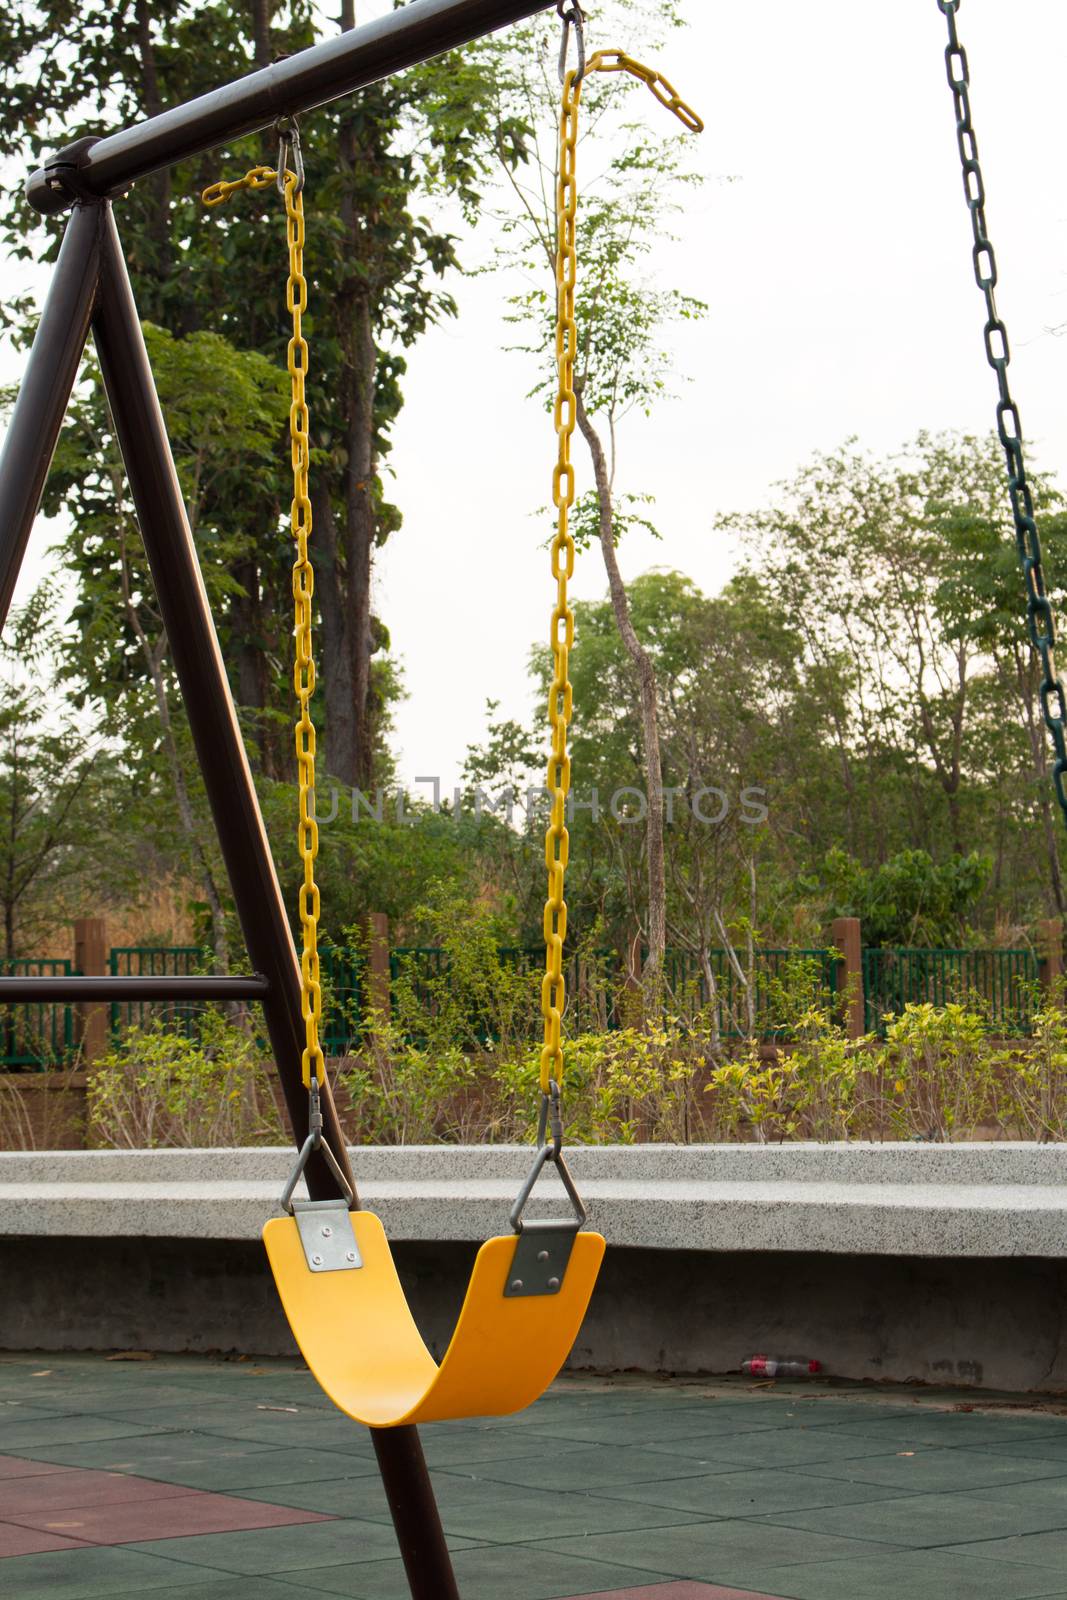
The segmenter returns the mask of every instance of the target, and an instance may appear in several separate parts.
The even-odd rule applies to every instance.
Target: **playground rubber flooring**
[[[1007,1397],[838,1385],[759,1387],[740,1380],[709,1385],[576,1381],[561,1382],[537,1405],[517,1418],[430,1426],[422,1435],[464,1600],[765,1600],[1067,1600],[1067,1404],[1033,1408]],[[160,1600],[314,1600],[328,1594],[363,1600],[405,1600],[408,1593],[367,1433],[330,1409],[297,1362],[0,1356],[0,1595],[9,1600],[89,1600],[160,1594]]]

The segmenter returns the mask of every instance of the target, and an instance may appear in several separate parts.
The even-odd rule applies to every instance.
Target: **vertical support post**
[[[391,981],[389,931],[389,920],[387,914],[371,912],[367,918],[367,981],[366,1006],[373,1013],[388,1018],[391,1006]]]
[[[76,971],[85,976],[105,976],[107,972],[107,959],[106,924],[103,918],[80,918],[74,922],[74,963]],[[88,1065],[107,1050],[109,1018],[107,1003],[99,1002],[80,1002],[76,1008],[76,1035],[84,1062]]]
[[[1053,991],[1058,985],[1063,975],[1063,920],[1058,917],[1040,922],[1038,929],[1039,951],[1039,980],[1045,991]]]
[[[837,963],[837,989],[844,997],[842,1010],[849,1038],[855,1039],[863,1036],[865,1029],[865,1010],[862,965],[862,928],[859,918],[846,917],[835,919],[832,925],[832,942],[843,958]]]

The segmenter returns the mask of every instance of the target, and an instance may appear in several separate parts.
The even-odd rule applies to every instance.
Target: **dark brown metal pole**
[[[99,273],[100,206],[75,207],[67,227],[0,458],[0,626],[6,618],[86,341]]]
[[[250,956],[270,986],[263,1008],[297,1143],[307,1135],[308,1106],[299,1071],[303,1042],[299,969],[184,506],[111,207],[106,205],[99,293],[91,327],[189,721]],[[373,1437],[413,1600],[460,1600],[450,1558],[416,1428],[402,1427],[374,1432]],[[347,1171],[347,1156],[328,1086],[324,1086],[323,1107],[326,1137]],[[306,1168],[312,1198],[333,1197],[337,1188],[320,1156]]]
[[[279,117],[313,109],[417,63],[548,8],[553,0],[415,0],[345,33],[332,36],[292,56],[103,139],[74,157],[79,191],[96,197],[113,196],[149,173],[273,124]],[[26,191],[31,204],[42,213],[62,211],[70,202],[63,178],[46,167],[30,177]],[[62,150],[55,163],[65,163]]]
[[[413,1600],[460,1600],[417,1428],[412,1425],[387,1429],[372,1429],[371,1434],[411,1593]]]
[[[0,977],[0,1005],[16,1002],[50,1003],[96,1000],[112,1001],[263,1001],[269,992],[267,980],[260,976],[179,976],[159,975],[137,976],[61,975]]]
[[[111,206],[104,202],[99,290],[91,327],[172,656],[249,956],[270,987],[261,1002],[296,1142],[302,1143],[308,1132],[308,1097],[302,1083],[301,1058],[304,1044],[299,967],[187,517]],[[313,1198],[334,1197],[337,1187],[321,1155],[315,1155],[305,1171]],[[345,1146],[328,1086],[324,1086],[322,1105],[326,1136],[342,1165],[347,1166]]]

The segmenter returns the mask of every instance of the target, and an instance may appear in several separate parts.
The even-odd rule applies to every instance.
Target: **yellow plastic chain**
[[[310,711],[316,679],[312,645],[312,600],[315,580],[307,549],[313,521],[308,489],[310,459],[309,416],[304,389],[308,368],[308,345],[302,334],[302,316],[307,307],[307,283],[303,271],[304,227],[303,196],[295,173],[285,170],[284,187],[289,257],[287,306],[292,318],[292,336],[288,345],[288,369],[291,379],[290,432],[293,487],[291,526],[296,548],[293,571],[296,640],[294,685],[300,711],[295,731],[299,792],[298,844],[303,866],[303,882],[300,890],[302,1005],[306,1041],[302,1057],[303,1083],[310,1089],[313,1075],[320,1085],[325,1078],[325,1065],[320,1041],[321,991],[318,933],[320,898],[314,870],[319,844],[314,809],[316,734]],[[272,168],[258,165],[238,180],[218,182],[202,192],[203,204],[210,206],[222,203],[238,190],[263,188],[277,182],[278,173]]]
[[[702,132],[704,124],[664,77],[618,49],[593,53],[581,78],[572,70],[564,78],[561,107],[556,198],[556,269],[557,303],[555,346],[558,388],[553,412],[559,450],[553,474],[552,499],[557,512],[557,529],[551,547],[551,571],[558,588],[550,625],[554,670],[548,697],[548,721],[553,743],[546,776],[552,803],[545,844],[548,889],[543,922],[547,964],[540,993],[545,1035],[540,1060],[540,1087],[546,1096],[554,1083],[561,1087],[563,1075],[561,1028],[566,995],[562,956],[568,921],[563,885],[570,847],[565,812],[572,768],[567,750],[567,731],[572,712],[572,688],[569,678],[569,656],[574,637],[574,614],[568,600],[568,582],[573,574],[575,547],[568,523],[576,489],[570,448],[576,421],[574,367],[577,345],[575,295],[577,276],[576,228],[577,214],[576,152],[582,83],[592,72],[627,72],[646,84],[659,102],[673,112],[689,131]]]

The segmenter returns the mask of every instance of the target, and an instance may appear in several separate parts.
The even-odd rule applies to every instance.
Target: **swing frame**
[[[92,334],[162,618],[253,974],[246,978],[0,978],[0,1005],[23,1000],[241,999],[260,1002],[296,1145],[301,1148],[309,1132],[309,1106],[300,1071],[304,1040],[299,964],[252,778],[162,415],[112,205],[133,183],[154,171],[335,100],[439,54],[553,7],[554,0],[417,0],[407,6],[105,138],[85,138],[60,151],[27,180],[26,199],[43,216],[71,212],[0,457],[0,627],[6,619],[87,339]],[[411,1424],[370,1430],[413,1600],[460,1600],[417,1428]],[[307,1162],[305,1177],[312,1200],[336,1199],[339,1185],[318,1149]],[[322,1085],[323,1133],[356,1192],[329,1086]]]

